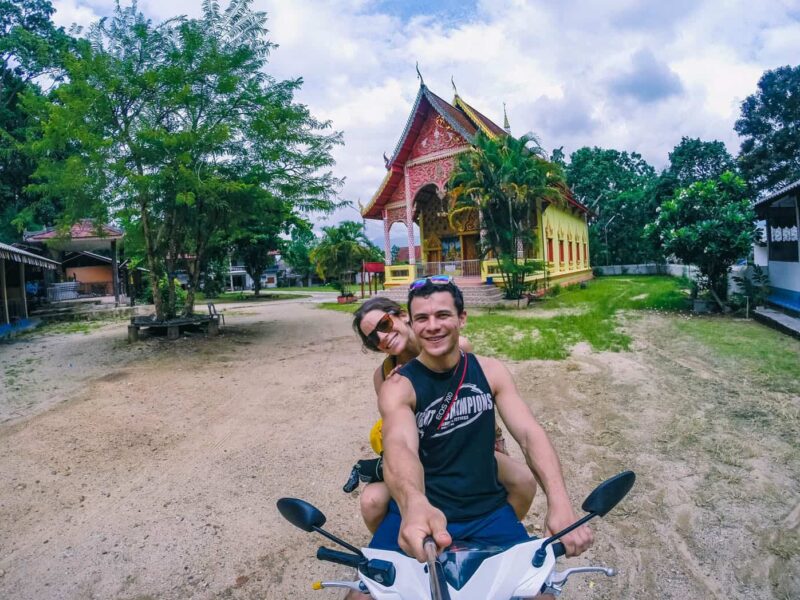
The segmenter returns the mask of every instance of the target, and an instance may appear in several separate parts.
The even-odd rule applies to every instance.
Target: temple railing
[[[430,262],[420,263],[417,266],[417,272],[419,277],[425,277],[433,275],[445,274],[454,277],[481,277],[481,261],[476,259],[475,260],[453,261]]]

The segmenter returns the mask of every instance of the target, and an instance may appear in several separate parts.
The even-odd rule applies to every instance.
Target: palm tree
[[[451,223],[466,211],[480,211],[484,231],[482,253],[485,257],[490,251],[498,260],[506,291],[506,297],[519,298],[525,289],[525,276],[541,268],[540,262],[518,258],[527,256],[537,245],[536,223],[537,206],[541,201],[556,202],[564,198],[566,185],[561,168],[548,160],[544,151],[532,136],[491,138],[479,133],[473,143],[473,150],[459,156],[449,183],[449,189],[455,201],[449,215]]]
[[[366,260],[375,259],[377,249],[366,236],[363,224],[350,221],[345,221],[336,226],[322,227],[323,238],[311,253],[311,259],[315,264],[318,275],[326,280],[331,280],[343,296],[347,293],[352,274],[358,271],[362,262]]]

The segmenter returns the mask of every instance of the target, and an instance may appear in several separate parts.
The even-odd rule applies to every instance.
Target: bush
[[[604,275],[604,271],[603,268],[599,267],[593,267],[592,272],[595,277],[599,277]]]
[[[562,289],[562,287],[560,284],[556,283],[548,290],[548,294],[553,297],[557,296],[561,293]]]

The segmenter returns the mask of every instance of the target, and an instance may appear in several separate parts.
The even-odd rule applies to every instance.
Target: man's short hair
[[[460,315],[464,312],[464,303],[463,294],[456,284],[452,281],[445,283],[434,283],[428,278],[423,284],[417,287],[413,287],[409,290],[407,303],[409,315],[412,316],[412,310],[411,303],[413,298],[419,297],[428,298],[433,294],[439,292],[448,292],[453,298],[457,314]]]

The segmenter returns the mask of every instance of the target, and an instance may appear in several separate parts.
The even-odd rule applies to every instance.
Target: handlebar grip
[[[559,542],[555,542],[552,547],[553,547],[554,556],[557,558],[566,554],[566,549],[563,543]]]
[[[358,568],[363,559],[359,556],[352,554],[330,549],[325,547],[319,547],[316,555],[317,559],[332,562],[338,564],[355,568]]]

